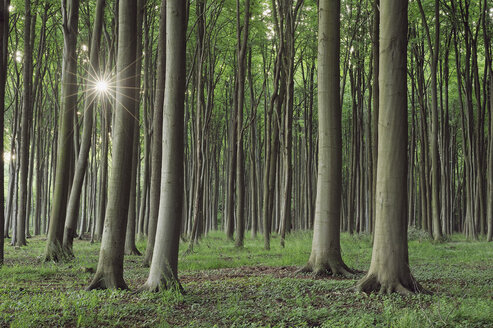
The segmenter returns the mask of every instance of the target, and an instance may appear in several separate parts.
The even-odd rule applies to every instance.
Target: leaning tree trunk
[[[109,288],[124,289],[128,288],[123,278],[123,269],[124,247],[131,182],[130,177],[132,162],[132,149],[134,133],[135,121],[135,101],[134,97],[135,81],[136,35],[136,0],[120,0],[119,7],[119,25],[116,88],[116,99],[113,135],[112,164],[108,188],[108,198],[101,246],[97,270],[91,283],[87,288],[88,290]]]
[[[330,274],[334,275],[338,274],[347,275],[354,273],[344,263],[341,256],[340,241],[340,221],[342,182],[342,148],[340,92],[339,76],[340,40],[340,0],[324,0],[319,2],[318,76],[319,134],[318,171],[314,229],[311,254],[307,264],[301,271],[306,272],[313,272],[318,275]]]
[[[72,246],[76,231],[81,193],[91,145],[92,129],[94,119],[93,114],[94,107],[97,100],[96,95],[95,84],[99,76],[99,55],[105,0],[98,0],[96,8],[96,14],[93,29],[90,53],[90,58],[89,77],[91,81],[87,88],[84,112],[82,140],[76,165],[75,172],[67,208],[65,227],[63,238],[63,248],[65,253],[70,256],[73,256]]]
[[[73,153],[74,113],[77,112],[77,61],[76,48],[78,31],[79,9],[79,0],[63,0],[62,6],[64,44],[62,82],[61,103],[60,130],[58,140],[57,160],[55,180],[54,182],[55,186],[53,197],[53,203],[45,252],[44,257],[45,261],[60,261],[63,255],[62,247],[63,237],[63,231],[67,206],[67,202],[70,183],[70,169]]]
[[[386,293],[398,292],[402,294],[423,291],[420,285],[414,280],[409,269],[407,239],[407,98],[406,67],[407,27],[407,0],[382,0],[380,7],[381,26],[380,31],[380,68],[379,79],[380,91],[379,98],[380,102],[378,132],[378,150],[376,200],[376,217],[372,258],[370,268],[366,276],[356,284],[355,290],[366,292],[380,291]]]
[[[181,0],[167,0],[166,11],[166,27],[168,32],[166,36],[166,48],[174,51],[166,51],[166,78],[164,115],[163,126],[163,147],[161,191],[159,213],[154,251],[148,279],[141,289],[144,290],[157,291],[168,288],[181,288],[178,279],[178,256],[180,233],[182,219],[184,187],[183,180],[184,169],[183,165],[184,149],[184,115],[186,51],[186,3]]]

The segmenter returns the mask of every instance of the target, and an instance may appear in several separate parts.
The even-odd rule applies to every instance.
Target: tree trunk
[[[166,54],[166,0],[162,0],[161,3],[159,32],[159,45],[157,63],[157,72],[156,91],[154,101],[153,126],[151,161],[151,170],[150,191],[149,195],[150,199],[150,208],[148,230],[148,236],[146,250],[144,258],[144,265],[149,266],[152,258],[155,240],[160,197],[162,150],[163,106],[164,100],[165,78]]]
[[[77,61],[76,48],[78,32],[79,8],[79,0],[64,0],[62,3],[62,9],[64,42],[61,103],[60,130],[58,142],[57,159],[55,182],[55,187],[53,197],[53,205],[51,215],[46,247],[44,257],[45,261],[60,261],[63,255],[62,245],[63,239],[63,231],[65,220],[70,182],[70,167],[73,160],[73,144],[72,140],[74,131],[74,115],[77,110]]]
[[[245,0],[244,17],[243,26],[240,26],[240,1],[236,0],[237,22],[237,38],[238,46],[237,50],[238,60],[237,85],[238,83],[237,93],[236,124],[237,122],[236,155],[236,192],[237,196],[236,205],[236,238],[235,243],[236,247],[243,247],[245,230],[245,213],[244,209],[245,197],[245,183],[244,164],[243,141],[243,120],[244,94],[244,89],[246,76],[245,71],[250,15],[250,0]],[[243,31],[243,37],[240,36]]]
[[[113,135],[112,164],[108,190],[108,200],[106,208],[106,214],[98,265],[96,273],[87,290],[111,288],[122,289],[128,288],[123,278],[124,244],[128,212],[131,180],[132,158],[132,148],[127,146],[133,144],[135,121],[135,102],[134,98],[135,80],[136,38],[136,16],[137,6],[135,0],[121,0],[119,4],[119,25],[116,88],[116,99]]]
[[[354,272],[344,264],[341,256],[340,241],[340,222],[342,179],[342,136],[341,131],[342,119],[340,101],[339,67],[340,55],[340,0],[324,0],[319,2],[318,66],[319,142],[317,190],[315,212],[314,233],[312,243],[312,251],[307,264],[301,271],[306,272],[313,272],[318,275],[330,274],[335,275],[341,274],[346,276]]]
[[[20,168],[20,178],[18,183],[19,187],[19,199],[16,223],[15,246],[26,246],[25,223],[26,225],[27,203],[28,185],[27,181],[28,177],[29,147],[29,117],[31,116],[32,106],[32,52],[30,39],[31,25],[31,0],[25,0],[24,51],[24,69],[23,73],[24,79],[23,104],[21,120],[20,150],[19,154]]]
[[[137,165],[140,160],[139,148],[140,140],[139,115],[140,115],[140,94],[142,59],[142,27],[146,0],[137,0],[137,14],[136,51],[135,77],[134,102],[135,107],[133,111],[135,113],[134,122],[133,150],[132,159],[131,174],[130,197],[124,251],[126,255],[141,255],[135,244],[135,231],[137,215],[137,180],[139,176],[137,173]],[[144,208],[146,204],[141,202],[140,206]],[[141,191],[145,194],[145,188]]]
[[[153,291],[170,288],[180,288],[178,277],[178,259],[179,241],[183,209],[183,178],[184,168],[183,164],[184,150],[184,113],[186,53],[186,3],[181,0],[168,0],[166,6],[166,27],[168,32],[166,36],[166,47],[174,51],[166,51],[166,78],[164,116],[163,125],[163,146],[161,191],[158,222],[156,234],[156,242],[148,279],[141,289]]]
[[[0,134],[0,154],[4,154],[4,140],[3,133],[4,129],[5,95],[5,89],[7,73],[7,54],[9,26],[8,24],[9,20],[8,7],[9,9],[9,0],[4,0],[0,2],[0,131],[3,131]],[[0,159],[0,186],[2,186],[0,193],[0,266],[2,266],[4,262],[4,223],[5,219],[4,204],[4,159],[3,155]]]
[[[89,153],[91,145],[92,129],[94,118],[92,113],[97,101],[97,94],[94,89],[97,82],[92,80],[100,76],[99,69],[99,55],[105,0],[98,0],[96,7],[96,11],[91,42],[89,73],[88,75],[92,82],[88,84],[85,96],[85,103],[83,123],[83,132],[81,144],[77,160],[74,177],[67,207],[67,211],[63,241],[63,248],[65,253],[69,256],[73,256],[73,249],[72,251],[73,239],[76,234],[76,229],[79,211],[80,198],[88,161]]]
[[[380,90],[379,129],[376,197],[376,218],[372,259],[369,271],[365,277],[357,283],[355,290],[369,293],[378,290],[385,293],[397,292],[407,294],[424,290],[412,277],[409,267],[407,241],[407,99],[406,69],[407,37],[407,0],[382,0],[380,6],[381,23],[380,36],[380,67],[379,78]]]

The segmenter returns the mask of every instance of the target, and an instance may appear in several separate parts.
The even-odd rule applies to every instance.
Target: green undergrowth
[[[0,270],[0,327],[241,327],[493,327],[493,243],[469,242],[459,235],[452,236],[444,243],[433,243],[425,233],[413,229],[409,234],[409,259],[413,274],[433,295],[417,295],[410,297],[357,294],[349,290],[359,278],[320,278],[295,272],[307,261],[311,247],[311,232],[298,232],[287,236],[285,249],[279,246],[280,238],[273,235],[270,251],[264,251],[262,235],[253,240],[248,234],[243,248],[238,249],[219,232],[211,233],[185,255],[188,244],[182,244],[180,254],[180,278],[186,293],[183,295],[174,290],[157,293],[137,293],[133,292],[146,280],[148,269],[142,266],[142,256],[129,256],[125,258],[125,279],[129,286],[130,291],[83,291],[91,279],[96,267],[100,243],[76,240],[74,247],[76,257],[73,261],[56,264],[41,262],[45,241],[44,237],[29,238],[27,247],[16,248],[6,245],[6,264]],[[342,234],[341,243],[343,258],[349,266],[362,271],[368,269],[371,258],[371,236]],[[145,240],[136,243],[141,252],[145,247]]]

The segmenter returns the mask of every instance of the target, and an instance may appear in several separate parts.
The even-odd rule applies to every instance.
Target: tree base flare
[[[140,256],[142,255],[139,250],[135,247],[131,247],[133,248],[127,249],[125,250],[124,254],[127,255],[135,255]]]
[[[397,293],[406,296],[418,293],[431,294],[431,292],[422,287],[412,276],[404,281],[399,280],[385,281],[380,281],[376,275],[368,275],[362,279],[351,289],[357,292],[363,292],[367,294],[378,292],[380,294],[388,294]]]
[[[147,282],[138,289],[137,292],[142,292],[146,291],[153,292],[159,292],[165,290],[174,290],[182,294],[186,294],[185,293],[184,289],[178,279],[174,278],[169,278],[163,277],[160,279],[148,279]]]
[[[73,253],[71,257],[71,251],[70,253],[65,251],[61,245],[57,242],[52,242],[54,243],[49,243],[46,248],[45,255],[44,253],[43,260],[45,262],[59,262],[73,259]]]
[[[318,277],[339,276],[347,278],[353,278],[355,274],[361,273],[359,271],[351,269],[343,263],[327,263],[315,265],[309,262],[295,273],[312,273]]]
[[[105,289],[114,289],[127,290],[128,287],[122,278],[110,273],[105,274],[101,272],[97,272],[89,286],[84,290],[88,291],[98,289],[98,290]]]

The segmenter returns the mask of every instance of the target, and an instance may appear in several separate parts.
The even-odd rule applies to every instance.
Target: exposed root
[[[159,280],[152,280],[148,279],[144,285],[137,289],[137,293],[146,291],[153,292],[159,292],[165,290],[172,290],[185,295],[185,291],[178,279],[173,278],[171,279],[163,277]]]
[[[129,249],[126,249],[124,253],[126,255],[135,255],[140,256],[142,255],[138,249],[135,246]]]
[[[64,246],[66,247],[62,247],[63,255],[63,260],[66,261],[74,260],[75,256],[73,252],[73,248],[72,247]]]
[[[295,270],[295,274],[304,274],[311,273],[313,271],[310,265],[309,264],[305,265],[305,266],[301,268],[296,271]]]
[[[303,267],[296,271],[297,274],[302,274],[313,273],[317,277],[321,277],[338,276],[346,278],[353,278],[355,274],[359,273],[359,271],[351,269],[343,263],[331,264],[326,263],[326,264],[314,266],[309,262]]]
[[[397,293],[403,296],[413,295],[417,293],[430,294],[432,293],[425,289],[412,277],[407,283],[398,281],[389,281],[383,282],[379,281],[376,275],[372,274],[373,275],[368,275],[359,281],[351,290],[358,292],[362,292],[368,294],[377,292],[380,294],[384,294],[389,295],[393,293]]]
[[[58,262],[62,261],[66,259],[66,255],[64,250],[62,246],[57,242],[52,242],[47,245],[43,259],[44,262],[49,262],[53,261],[54,262]]]
[[[96,272],[95,276],[90,284],[85,290],[88,291],[98,289],[98,290],[103,289],[114,289],[127,290],[128,287],[122,278],[112,277],[109,274],[105,275],[101,272]]]

